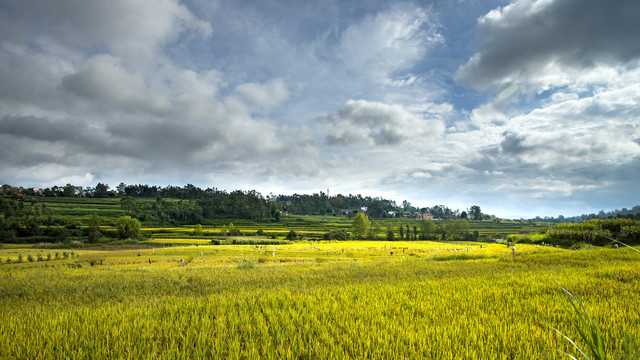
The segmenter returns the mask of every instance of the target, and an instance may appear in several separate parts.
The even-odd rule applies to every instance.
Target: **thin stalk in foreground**
[[[574,296],[555,280],[569,300],[572,310],[564,304],[563,305],[570,321],[581,337],[586,344],[594,360],[605,360],[607,357],[604,342],[599,328],[593,320],[581,301]],[[553,329],[564,338],[587,359],[591,359],[586,354],[576,343],[555,328]],[[576,358],[565,353],[573,359]]]

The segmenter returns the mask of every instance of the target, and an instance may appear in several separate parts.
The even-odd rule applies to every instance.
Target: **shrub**
[[[193,233],[194,236],[203,236],[204,232],[203,233],[202,225],[200,224],[196,224],[194,228]]]
[[[349,236],[349,234],[344,230],[333,230],[324,234],[323,237],[324,240],[348,240]]]
[[[299,238],[299,237],[298,233],[293,230],[290,230],[286,237],[287,240],[295,240]]]
[[[232,244],[237,245],[284,245],[291,244],[291,241],[287,240],[260,239],[233,239]]]
[[[121,239],[126,239],[128,238],[135,239],[139,238],[140,234],[141,225],[138,220],[129,216],[122,216],[117,219],[116,223],[118,235]]]
[[[387,232],[386,239],[389,241],[394,241],[395,239],[395,235],[393,231],[392,230],[388,230]]]

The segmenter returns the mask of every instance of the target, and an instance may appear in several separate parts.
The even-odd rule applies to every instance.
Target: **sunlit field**
[[[273,358],[486,359],[566,359],[560,351],[575,353],[574,349],[551,329],[555,327],[574,340],[579,338],[564,314],[565,299],[554,278],[581,299],[600,324],[609,352],[615,359],[640,357],[640,297],[640,254],[627,248],[576,251],[533,245],[516,245],[515,256],[505,245],[472,243],[350,241],[340,242],[301,242],[285,245],[211,245],[165,246],[149,243],[134,248],[107,250],[62,250],[13,247],[0,249],[0,305],[5,310],[0,333],[0,358],[193,358]]]

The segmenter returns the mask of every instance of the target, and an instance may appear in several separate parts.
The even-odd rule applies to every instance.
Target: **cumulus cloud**
[[[598,68],[624,65],[640,56],[640,45],[637,40],[637,35],[640,31],[640,3],[633,0],[621,0],[613,3],[596,0],[518,0],[504,7],[493,10],[478,20],[478,32],[484,40],[478,52],[464,65],[459,68],[456,75],[460,79],[477,88],[487,88],[495,84],[526,82],[539,89],[551,86],[563,86],[587,78],[601,78]]]
[[[267,110],[279,104],[288,98],[289,94],[289,91],[283,79],[279,78],[277,79],[273,79],[264,84],[254,83],[244,83],[239,85],[235,90],[236,94],[259,109],[263,109]]]
[[[263,82],[236,82],[230,92],[225,74],[217,69],[192,70],[172,59],[166,48],[177,40],[188,42],[195,35],[206,39],[212,35],[211,24],[199,19],[183,5],[174,0],[163,0],[156,3],[117,1],[108,5],[94,1],[78,2],[66,1],[41,6],[33,1],[16,2],[2,12],[2,17],[9,20],[6,11],[14,11],[17,15],[4,26],[14,30],[14,35],[1,38],[0,49],[0,81],[3,85],[0,89],[0,135],[5,145],[0,150],[0,164],[11,170],[11,179],[23,179],[37,166],[50,173],[35,177],[44,182],[61,178],[60,172],[86,180],[85,174],[104,175],[103,166],[109,165],[112,174],[135,173],[130,167],[146,171],[160,172],[172,169],[189,172],[197,168],[200,174],[222,170],[242,173],[247,169],[237,165],[248,159],[257,163],[288,152],[307,151],[308,143],[289,136],[269,120],[270,111],[285,101],[290,93],[283,78],[270,79]],[[42,15],[42,20],[30,24],[23,20]],[[281,139],[288,139],[286,147]]]
[[[325,138],[326,144],[346,146],[362,144],[371,145],[398,145],[409,139],[420,136],[429,137],[438,137],[444,129],[443,123],[439,120],[427,119],[408,111],[400,105],[391,105],[363,100],[348,100],[333,119],[329,129],[330,133]]]
[[[526,147],[523,144],[525,137],[514,133],[508,132],[503,133],[504,138],[500,144],[500,148],[503,153],[508,154],[519,154],[525,151]]]
[[[194,31],[203,36],[211,36],[213,27],[207,22],[199,19],[182,4],[175,0],[165,0],[155,1],[147,0],[137,1],[117,0],[106,3],[98,0],[89,0],[80,2],[72,0],[63,0],[52,3],[33,0],[11,1],[9,8],[25,18],[36,17],[42,21],[26,23],[14,22],[16,31],[24,33],[34,32],[38,34],[34,39],[42,46],[50,46],[59,43],[67,48],[78,48],[100,49],[120,57],[126,57],[128,61],[138,63],[147,61],[160,50],[161,46],[177,39],[182,31]]]
[[[446,147],[464,155],[463,159],[454,160],[477,175],[476,183],[498,191],[524,194],[528,191],[540,198],[553,198],[555,194],[559,196],[588,198],[588,193],[604,202],[604,189],[614,187],[623,192],[632,176],[639,171],[636,167],[640,158],[640,129],[637,125],[640,121],[640,112],[632,99],[640,94],[640,89],[635,83],[637,71],[625,74],[618,82],[619,88],[601,89],[599,93],[581,98],[569,97],[559,97],[551,102],[546,102],[536,109],[519,115],[505,117],[504,123],[482,123],[477,131],[463,133],[449,134],[445,140]],[[483,173],[498,175],[479,176]]]
[[[337,49],[338,55],[345,63],[350,71],[356,74],[364,74],[376,83],[382,82],[388,85],[409,85],[417,79],[410,72],[411,68],[421,59],[429,48],[443,41],[443,37],[437,31],[438,25],[433,16],[423,9],[419,8],[396,7],[388,11],[365,17],[362,21],[349,27],[342,33],[339,48]]]
[[[120,59],[108,54],[98,54],[86,60],[76,72],[65,77],[62,81],[63,88],[77,95],[111,107],[122,107],[131,109],[136,108],[144,111],[159,112],[165,112],[169,109],[169,105],[160,94],[153,94],[149,93],[144,77],[139,73],[125,68]]]

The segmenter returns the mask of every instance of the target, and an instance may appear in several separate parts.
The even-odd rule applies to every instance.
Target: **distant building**
[[[423,213],[422,215],[422,219],[427,220],[433,220],[434,218],[434,216],[430,213]]]

